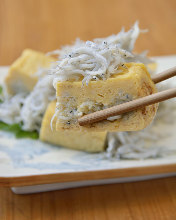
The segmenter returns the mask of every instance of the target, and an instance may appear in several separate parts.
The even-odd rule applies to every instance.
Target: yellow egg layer
[[[64,131],[56,131],[55,129],[56,119],[54,120],[53,127],[53,132],[51,129],[50,125],[51,119],[55,111],[56,103],[55,101],[52,101],[48,107],[43,119],[41,128],[40,133],[40,140],[56,145],[58,145],[73,149],[85,151],[90,152],[100,152],[104,150],[105,148],[105,144],[107,132],[88,132],[82,131],[84,132],[76,131],[72,131],[68,130]]]
[[[39,68],[49,68],[53,62],[57,59],[47,56],[43,53],[29,49],[25,49],[20,57],[11,65],[8,73],[5,79],[6,88],[8,94],[13,95],[20,92],[30,92],[38,81],[38,76],[36,75],[35,74]]]
[[[144,128],[151,123],[156,113],[157,109],[157,104],[152,105],[136,110],[132,112],[123,114],[119,119],[112,121],[106,120],[89,125],[85,126],[80,126],[76,120],[83,115],[110,107],[145,96],[149,95],[157,91],[155,86],[147,70],[145,65],[140,63],[128,63],[122,68],[122,72],[119,74],[115,74],[106,80],[90,81],[88,85],[82,85],[82,81],[76,81],[72,82],[68,81],[60,82],[57,83],[56,93],[57,99],[57,117],[56,128],[59,132],[59,130],[68,129],[94,131],[135,131],[140,130]]]

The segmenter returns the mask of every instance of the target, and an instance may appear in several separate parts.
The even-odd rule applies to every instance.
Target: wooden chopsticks
[[[142,107],[160,102],[168,99],[176,97],[176,88],[172,88],[174,89],[169,89],[165,91],[159,92],[148,96],[131,101],[109,108],[99,111],[86,115],[77,120],[81,126],[83,126],[89,124],[91,124],[108,118],[109,117],[110,117],[122,114],[128,112],[132,111],[141,107]]]
[[[175,67],[168,69],[160,73],[155,75],[155,76],[152,77],[152,80],[155,84],[170,78],[176,76],[176,65]]]
[[[124,113],[132,111],[139,108],[153,104],[167,100],[176,97],[176,88],[173,88],[160,92],[131,101],[109,108],[99,111],[86,115],[78,119],[78,123],[82,126],[104,120],[110,117],[120,115]],[[155,75],[157,76],[152,77],[152,79],[154,83],[158,83],[174,76],[176,76],[176,67],[174,67]]]

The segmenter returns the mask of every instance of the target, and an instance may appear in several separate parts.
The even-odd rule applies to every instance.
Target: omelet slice
[[[33,50],[29,49],[25,49],[22,53],[20,57],[11,65],[8,73],[5,79],[6,90],[7,94],[12,95],[14,95],[20,92],[31,92],[38,80],[38,76],[36,75],[35,74],[39,68],[47,68],[51,67],[52,63],[56,61],[56,59],[52,57],[48,56],[47,56],[43,53]]]
[[[81,116],[113,106],[136,99],[155,93],[157,91],[155,86],[149,74],[145,65],[141,63],[128,63],[123,67],[121,67],[122,72],[118,74],[115,74],[106,80],[90,81],[88,85],[82,85],[82,81],[68,81],[58,82],[56,88],[57,103],[56,114],[57,115],[56,128],[57,131],[63,130],[67,130],[96,131],[135,131],[143,129],[151,123],[156,113],[157,109],[157,104],[150,105],[123,115],[109,118],[106,120],[89,125],[83,126],[79,126],[77,119]]]
[[[56,119],[54,119],[53,127],[53,131],[51,130],[50,123],[53,115],[55,111],[56,103],[56,101],[52,101],[49,105],[44,116],[40,132],[40,140],[46,142],[56,145],[58,145],[69,148],[79,150],[90,152],[99,152],[104,151],[105,147],[107,132],[91,132],[66,130],[62,131],[56,131],[55,128]]]

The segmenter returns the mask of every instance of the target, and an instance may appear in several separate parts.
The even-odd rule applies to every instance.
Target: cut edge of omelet
[[[76,131],[56,131],[55,129],[55,125],[56,119],[54,119],[53,126],[53,131],[51,128],[50,123],[52,118],[55,111],[56,103],[56,101],[54,101],[49,104],[47,109],[43,118],[42,125],[40,131],[40,140],[48,143],[61,146],[72,149],[95,153],[96,152],[101,152],[105,150],[106,142],[107,132],[103,131],[104,132],[96,132]]]

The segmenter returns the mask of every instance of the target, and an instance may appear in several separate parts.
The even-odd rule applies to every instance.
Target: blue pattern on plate
[[[104,159],[102,153],[89,153],[73,150],[67,149],[62,147],[50,145],[51,144],[44,143],[38,140],[24,139],[15,139],[13,135],[9,133],[4,132],[0,132],[0,154],[5,153],[9,158],[11,162],[14,169],[19,169],[21,168],[26,170],[31,168],[36,170],[40,172],[43,170],[64,172],[73,171],[80,171],[102,169],[115,168],[117,165],[117,161],[109,163],[109,160]]]

